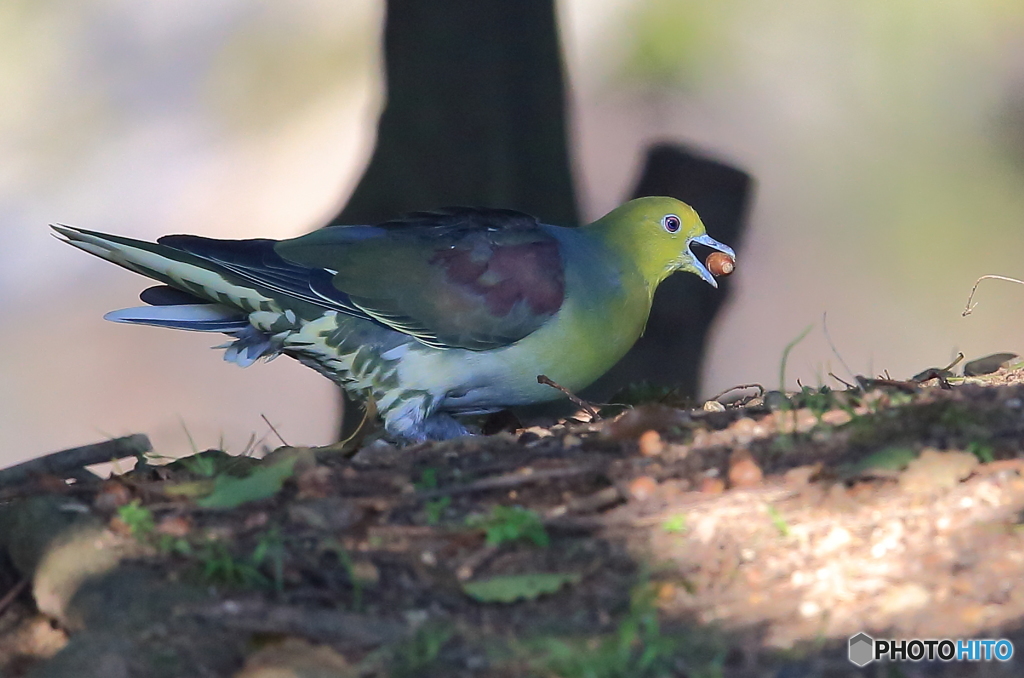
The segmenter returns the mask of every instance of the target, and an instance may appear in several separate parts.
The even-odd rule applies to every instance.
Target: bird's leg
[[[431,394],[424,392],[405,392],[385,409],[381,413],[384,419],[385,429],[391,436],[412,442],[423,442],[429,440],[444,440],[468,434],[467,429],[448,414],[435,413],[436,401]]]
[[[470,435],[468,429],[451,415],[437,412],[423,421],[422,426],[428,440],[446,440],[466,435]]]

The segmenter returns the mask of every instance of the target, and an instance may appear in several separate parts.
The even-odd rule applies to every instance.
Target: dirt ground
[[[975,378],[865,379],[849,390],[805,389],[797,395],[740,390],[699,409],[687,409],[670,392],[625,409],[605,409],[595,422],[585,413],[551,426],[522,428],[510,419],[487,422],[497,433],[399,449],[378,438],[355,450],[280,448],[262,460],[210,451],[167,465],[146,463],[104,482],[48,475],[0,492],[0,538],[8,555],[0,573],[0,611],[0,676],[236,676],[245,678],[355,676],[684,676],[689,677],[1022,676],[1021,662],[874,662],[860,670],[847,660],[847,638],[863,631],[876,638],[1005,638],[1024,646],[1024,370],[1005,370]]]

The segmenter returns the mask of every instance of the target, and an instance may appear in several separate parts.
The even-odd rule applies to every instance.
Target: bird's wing
[[[268,247],[268,241],[215,241],[189,236],[167,236],[159,242],[209,260],[270,290],[341,312],[371,319],[435,347],[486,350],[509,345],[535,331],[560,309],[564,295],[563,262],[557,240],[528,215],[505,210],[454,208],[417,214],[375,226],[334,226]]]

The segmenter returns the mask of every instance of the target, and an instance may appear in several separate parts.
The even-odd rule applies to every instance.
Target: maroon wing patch
[[[447,281],[482,297],[488,311],[496,317],[506,317],[519,301],[523,301],[534,314],[545,316],[553,315],[560,308],[564,294],[564,277],[557,243],[552,240],[492,246],[489,252],[482,252],[478,249],[451,248],[437,251],[430,260],[430,264],[441,264],[445,269]]]

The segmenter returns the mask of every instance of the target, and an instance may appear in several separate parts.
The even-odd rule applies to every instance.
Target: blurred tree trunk
[[[552,224],[574,225],[578,220],[567,146],[563,73],[555,10],[552,0],[520,0],[516,2],[481,2],[477,0],[388,0],[384,37],[387,103],[379,122],[377,145],[370,164],[347,205],[332,223],[373,223],[410,211],[453,205],[500,207],[524,211]]]
[[[552,0],[519,0],[515,2],[481,2],[477,0],[388,0],[384,34],[384,56],[388,98],[379,122],[376,148],[364,175],[343,211],[330,223],[341,224],[375,223],[411,211],[454,205],[498,207],[521,210],[551,224],[576,225],[578,218],[567,145],[563,72],[555,8]],[[347,430],[361,418],[355,407],[346,407],[342,429]]]

